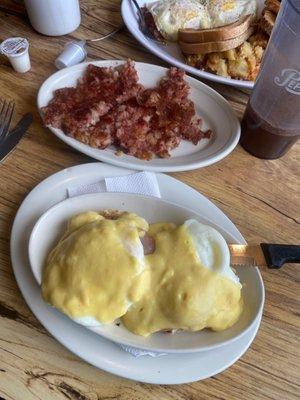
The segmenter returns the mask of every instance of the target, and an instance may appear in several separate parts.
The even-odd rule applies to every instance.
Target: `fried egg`
[[[153,17],[157,28],[165,39],[172,41],[176,41],[178,36],[178,30],[186,28],[201,29],[209,28],[211,24],[210,18],[204,1],[194,0],[160,0],[148,4],[147,7]]]
[[[243,16],[257,13],[257,0],[160,0],[147,4],[147,8],[152,15],[157,28],[164,38],[171,41],[177,41],[178,35],[178,30],[187,28],[196,29],[207,29],[227,25],[236,21]]]
[[[214,27],[224,26],[234,22],[244,16],[252,14],[256,14],[257,10],[257,0],[211,0],[207,2],[207,11],[210,16],[211,20],[211,28]]]

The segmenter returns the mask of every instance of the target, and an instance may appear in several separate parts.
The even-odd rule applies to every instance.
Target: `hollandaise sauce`
[[[72,318],[92,317],[102,323],[109,323],[120,317],[127,329],[136,334],[146,336],[158,331],[182,329],[196,331],[207,327],[217,331],[226,329],[236,322],[242,311],[241,284],[203,265],[193,237],[185,224],[178,226],[168,223],[159,223],[150,225],[142,218],[134,214],[126,213],[113,220],[107,219],[95,212],[87,212],[71,219],[66,232],[49,256],[44,270],[42,286],[43,299]],[[140,237],[146,232],[156,240],[154,253],[144,256]]]
[[[42,288],[42,293],[44,300],[72,318],[83,317],[92,317],[102,323],[109,323],[122,316],[133,302],[138,301],[143,293],[142,272],[145,268],[143,248],[139,238],[140,232],[149,228],[146,221],[134,214],[126,213],[114,220],[105,218],[96,212],[86,212],[71,219],[66,232],[49,256],[43,273]]]
[[[146,262],[150,271],[150,283],[139,301],[132,305],[129,310],[122,318],[124,324],[128,329],[136,334],[147,336],[152,333],[162,330],[181,329],[196,331],[207,327],[217,331],[223,330],[233,325],[239,317],[242,310],[241,285],[219,274],[204,267],[199,261],[193,239],[184,225],[177,227],[172,224],[159,223],[150,226],[149,233],[155,238],[156,249],[153,254],[146,256]]]

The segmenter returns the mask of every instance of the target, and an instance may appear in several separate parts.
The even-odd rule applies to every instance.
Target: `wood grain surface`
[[[286,265],[281,271],[262,271],[266,290],[266,302],[261,327],[255,340],[245,355],[228,370],[212,378],[196,383],[174,386],[142,384],[119,378],[92,367],[68,351],[49,335],[29,310],[18,289],[12,271],[9,250],[10,231],[16,211],[24,198],[34,186],[50,175],[66,167],[93,161],[64,144],[42,126],[36,107],[36,96],[41,83],[55,71],[54,61],[66,42],[73,38],[93,38],[104,34],[121,25],[120,2],[116,0],[81,0],[82,26],[71,35],[54,38],[39,35],[30,26],[21,0],[0,0],[0,40],[13,36],[23,36],[29,38],[32,64],[32,71],[22,75],[14,72],[6,59],[0,56],[0,96],[16,101],[15,123],[26,111],[34,114],[34,122],[17,148],[0,167],[0,400],[110,400],[114,399],[173,400],[254,400],[259,399],[294,400],[299,399],[300,392],[299,385],[299,265]],[[257,241],[295,243],[300,240],[299,217],[300,204],[299,199],[300,190],[299,143],[285,157],[275,161],[265,161],[254,158],[238,146],[232,154],[224,160],[210,167],[190,172],[171,174],[195,188],[213,201],[233,220],[248,241]],[[148,52],[124,29],[110,39],[89,46],[89,59],[133,59],[161,65],[166,65]],[[225,86],[208,83],[228,99],[238,116],[242,115],[248,96],[246,92]]]

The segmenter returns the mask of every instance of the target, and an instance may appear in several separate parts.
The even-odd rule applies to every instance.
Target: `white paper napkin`
[[[96,183],[86,185],[76,186],[71,187],[67,189],[69,197],[73,197],[84,194],[93,193],[113,192],[134,193],[132,194],[148,195],[160,198],[161,196],[158,183],[155,174],[150,172],[140,172],[136,173],[118,177],[106,178],[103,180]]]
[[[161,196],[157,179],[155,174],[150,172],[139,172],[136,173],[118,177],[106,178],[104,180],[90,184],[70,187],[67,189],[68,197],[75,197],[79,195],[94,193],[113,192],[129,193],[152,196],[160,198]],[[156,357],[166,355],[165,353],[161,353],[142,350],[137,348],[125,345],[120,345],[121,348],[135,357],[147,356]]]

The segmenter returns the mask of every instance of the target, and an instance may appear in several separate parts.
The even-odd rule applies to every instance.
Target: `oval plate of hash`
[[[138,82],[143,88],[137,98],[144,103],[136,105],[136,98],[128,98],[127,94],[134,89],[125,74],[118,84],[118,92],[116,96],[109,91],[111,87],[105,85],[101,71],[95,67],[112,67],[122,71],[124,61],[97,61],[90,63],[85,63],[61,70],[48,78],[41,87],[38,94],[38,107],[46,125],[60,139],[77,150],[95,159],[118,166],[140,170],[163,172],[185,171],[205,167],[219,161],[231,153],[239,141],[240,133],[240,124],[228,102],[215,91],[200,81],[188,76],[177,78],[182,73],[172,69],[174,78],[169,70],[159,66],[135,62],[134,67],[138,75]],[[170,100],[170,104],[163,110],[154,104],[157,91],[148,91],[144,89],[157,88],[163,97],[170,90],[169,99],[162,99],[159,107],[164,107]],[[190,88],[189,93],[183,101],[179,100],[180,94],[177,89],[187,84]],[[139,153],[140,139],[146,133],[147,144],[143,149],[144,153]],[[153,148],[158,149],[151,159],[142,159],[137,157],[151,158],[145,152],[154,143]],[[172,136],[176,132],[187,129],[185,135],[189,140]],[[191,119],[185,120],[193,108],[190,102],[194,103],[196,115]],[[115,133],[115,142],[110,145],[112,126]],[[163,124],[163,134],[154,131]],[[51,107],[45,108],[55,95],[55,100]],[[74,89],[78,83],[80,79],[80,92]],[[71,117],[67,114],[69,107],[73,107]],[[63,120],[61,116],[62,110],[66,110]],[[169,126],[173,129],[171,136],[168,132]],[[104,146],[108,146],[103,149],[91,146]],[[68,90],[56,91],[64,88],[72,88]],[[195,118],[199,127],[195,128]],[[175,147],[169,151],[168,145]],[[128,130],[124,134],[124,125]],[[160,82],[165,77],[164,84]],[[86,81],[89,86],[84,87]],[[126,87],[123,94],[122,87]],[[105,93],[104,100],[101,93]],[[161,135],[163,140],[157,139]],[[91,94],[95,94],[95,100]],[[126,113],[130,109],[132,113]]]

